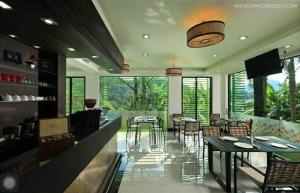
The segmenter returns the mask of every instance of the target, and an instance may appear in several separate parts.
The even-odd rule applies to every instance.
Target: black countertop
[[[99,129],[91,133],[86,133],[85,136],[81,136],[79,141],[73,146],[69,148],[57,155],[47,163],[40,167],[35,168],[21,176],[18,180],[18,184],[19,190],[16,192],[29,193],[60,193],[64,191],[76,178],[80,173],[90,162],[105,145],[117,132],[121,126],[121,119],[120,115],[110,115],[108,120],[102,122]]]

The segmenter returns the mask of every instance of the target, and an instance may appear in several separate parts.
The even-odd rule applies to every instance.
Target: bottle
[[[250,139],[250,143],[253,144],[254,142],[254,138],[251,134]]]

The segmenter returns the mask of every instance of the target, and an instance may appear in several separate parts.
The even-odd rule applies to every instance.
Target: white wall
[[[173,76],[169,77],[169,91],[168,106],[169,124],[169,128],[171,128],[173,127],[172,118],[172,114],[180,114],[182,111],[182,77],[180,76]]]
[[[86,98],[98,99],[97,100],[96,108],[97,107],[99,107],[99,100],[100,96],[99,98],[100,93],[99,80],[99,75],[87,75],[86,78]]]
[[[67,76],[80,76],[85,77],[86,84],[85,87],[85,98],[97,99],[97,103],[96,103],[95,107],[99,107],[99,99],[100,91],[99,82],[99,78],[100,78],[98,74],[94,74],[78,72],[69,72],[68,71]]]
[[[226,98],[227,88],[226,90],[227,80],[226,75],[214,75],[212,78],[213,94],[212,92],[213,98],[212,109],[212,113],[220,113],[222,118],[226,116],[226,106],[227,102]]]

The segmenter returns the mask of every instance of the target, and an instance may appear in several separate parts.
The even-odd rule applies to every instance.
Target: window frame
[[[196,76],[198,77],[192,76],[182,76],[181,81],[181,114],[185,113],[183,111],[184,109],[183,104],[184,90],[183,88],[184,86],[183,82],[184,78],[191,78],[195,79],[195,86],[196,90],[195,95],[196,102],[195,103],[196,108],[195,109],[196,120],[198,120],[198,112],[197,114],[198,108],[198,94],[197,96],[198,90],[197,92],[198,84],[198,78],[208,78],[210,83],[210,108],[209,113],[212,114],[213,106],[213,78],[210,76]]]
[[[84,80],[84,100],[86,96],[86,77],[84,76],[66,76],[66,81],[69,78],[70,79],[69,84],[69,114],[70,116],[73,112],[72,111],[72,101],[73,103],[72,98],[72,80],[75,78],[83,78]]]

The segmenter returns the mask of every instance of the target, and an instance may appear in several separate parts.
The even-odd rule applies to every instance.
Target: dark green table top
[[[241,148],[234,145],[234,142],[221,139],[218,137],[204,137],[205,140],[209,143],[214,146],[214,148],[220,151],[225,152],[289,152],[300,153],[300,144],[297,144],[277,137],[271,136],[263,136],[269,139],[268,141],[264,141],[256,139],[254,142],[255,145],[259,146],[259,148],[255,147],[251,149]],[[292,147],[284,148],[280,148],[272,146],[271,143],[280,143],[284,145],[289,144],[294,146],[298,148],[290,148]],[[238,142],[243,142],[251,144],[250,143],[250,139],[249,139],[245,137],[240,137]]]

